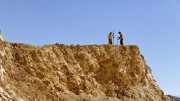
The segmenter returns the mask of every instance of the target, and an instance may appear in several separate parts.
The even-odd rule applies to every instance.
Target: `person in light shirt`
[[[108,36],[109,45],[110,44],[112,44],[112,40],[113,36],[111,31]]]

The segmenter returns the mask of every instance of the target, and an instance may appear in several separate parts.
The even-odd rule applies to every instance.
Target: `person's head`
[[[112,34],[112,32],[109,33]]]
[[[120,34],[121,34],[121,32],[117,32]]]

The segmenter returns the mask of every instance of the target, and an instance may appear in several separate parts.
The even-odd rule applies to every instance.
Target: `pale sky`
[[[64,44],[107,44],[107,34],[111,31],[115,31],[116,36],[118,35],[117,31],[121,31],[124,35],[124,43],[127,45],[136,44],[140,49],[146,60],[147,64],[151,67],[153,74],[154,78],[157,82],[162,90],[167,94],[178,96],[180,95],[180,79],[179,81],[180,75],[180,30],[180,0],[0,0],[0,28],[5,40],[10,42],[27,43],[27,44],[40,45],[59,43]]]

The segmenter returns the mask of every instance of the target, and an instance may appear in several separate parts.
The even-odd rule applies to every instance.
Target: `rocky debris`
[[[145,62],[144,57],[141,55],[138,47],[134,45],[126,46],[100,45],[88,45],[84,46],[76,45],[77,46],[71,45],[70,46],[59,44],[51,45],[47,45],[40,47],[25,44],[4,42],[5,41],[0,41],[0,64],[1,68],[0,71],[2,75],[1,79],[7,87],[1,86],[0,92],[1,98],[10,100],[14,98],[23,100],[28,101],[169,101],[168,97],[166,97],[153,78],[150,69]],[[10,90],[13,94],[9,92]]]

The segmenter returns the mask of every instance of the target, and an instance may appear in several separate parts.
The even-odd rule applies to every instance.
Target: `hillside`
[[[11,100],[16,101],[168,101],[168,99],[152,77],[151,70],[145,62],[144,58],[141,54],[138,47],[136,45],[124,46],[100,45],[92,45],[82,46],[78,45],[74,46],[73,45],[69,46],[60,44],[46,45],[41,47],[24,44],[12,43],[0,41],[0,96],[0,100],[9,101]]]
[[[180,101],[180,98],[175,96],[170,95],[166,95],[171,99],[173,100],[171,101]]]

